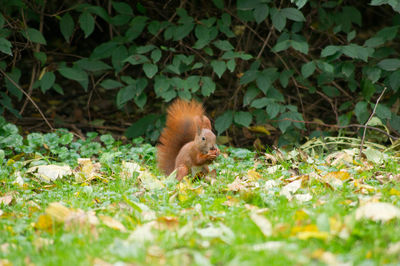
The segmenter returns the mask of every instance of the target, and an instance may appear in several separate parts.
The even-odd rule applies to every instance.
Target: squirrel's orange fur
[[[189,102],[184,100],[178,99],[167,109],[167,113],[166,126],[162,132],[157,147],[157,156],[158,166],[167,176],[176,168],[178,168],[178,174],[177,178],[179,179],[188,174],[189,168],[193,166],[204,166],[204,171],[208,172],[207,165],[220,153],[216,147],[215,142],[215,136],[211,130],[211,121],[204,115],[204,110],[201,104],[193,100]]]

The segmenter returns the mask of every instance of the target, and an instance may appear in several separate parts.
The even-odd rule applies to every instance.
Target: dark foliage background
[[[26,131],[47,131],[52,128],[65,127],[80,135],[88,131],[110,131],[130,137],[144,136],[155,143],[163,126],[165,108],[176,97],[188,99],[195,98],[204,103],[222,142],[243,146],[261,147],[265,144],[291,145],[304,141],[306,136],[341,135],[354,136],[361,134],[360,126],[366,123],[383,89],[387,88],[375,111],[375,117],[370,122],[367,138],[384,143],[395,140],[400,133],[399,100],[400,74],[399,44],[400,0],[348,1],[314,1],[302,0],[280,1],[256,0],[221,1],[46,1],[0,0],[0,68],[1,72],[0,109],[2,115]]]

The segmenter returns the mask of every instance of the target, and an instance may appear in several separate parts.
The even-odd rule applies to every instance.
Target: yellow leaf
[[[60,222],[65,222],[68,217],[72,214],[72,211],[71,210],[60,203],[58,202],[52,202],[54,203],[50,203],[48,207],[46,208],[45,213],[54,219],[55,221]]]
[[[268,237],[272,235],[272,225],[269,220],[265,217],[254,212],[252,213],[251,213],[250,217],[252,220],[258,227],[264,235],[264,236]]]
[[[350,174],[348,172],[344,171],[337,171],[335,172],[331,172],[325,175],[324,178],[334,178],[339,179],[343,181],[348,180],[346,179],[350,179]]]
[[[249,170],[247,173],[248,180],[251,181],[255,181],[261,178],[261,175],[257,172],[254,170]]]
[[[400,191],[395,189],[396,188],[391,188],[391,190],[389,192],[390,195],[395,195],[399,196],[400,195]]]
[[[297,210],[294,215],[294,218],[296,221],[300,221],[305,220],[309,218],[309,215],[303,210]]]
[[[34,227],[40,230],[47,231],[51,231],[53,228],[53,220],[51,216],[46,214],[43,214],[38,217],[38,221],[35,223]]]
[[[262,133],[269,136],[272,134],[270,132],[265,126],[261,125],[256,125],[258,126],[253,126],[249,128],[250,131],[258,133]]]
[[[324,232],[318,231],[316,232],[312,231],[310,232],[300,232],[297,234],[297,238],[299,238],[301,240],[306,240],[310,238],[314,238],[318,239],[325,240],[327,239],[329,235],[328,232]]]
[[[126,229],[122,223],[109,216],[103,215],[99,215],[99,219],[107,226],[113,229],[118,230],[125,233]]]
[[[170,230],[174,230],[178,228],[179,226],[179,221],[177,217],[171,216],[162,216],[164,217],[160,217],[157,219],[157,223],[156,228],[160,230],[166,230],[166,229]]]

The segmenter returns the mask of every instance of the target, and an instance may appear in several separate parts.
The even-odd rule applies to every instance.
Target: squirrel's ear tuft
[[[197,131],[196,131],[198,136],[200,136],[202,131],[202,129],[200,125],[196,125],[196,127]]]

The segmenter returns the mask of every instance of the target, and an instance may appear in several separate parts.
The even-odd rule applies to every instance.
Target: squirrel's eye
[[[202,137],[203,142],[205,139],[205,137]]]

